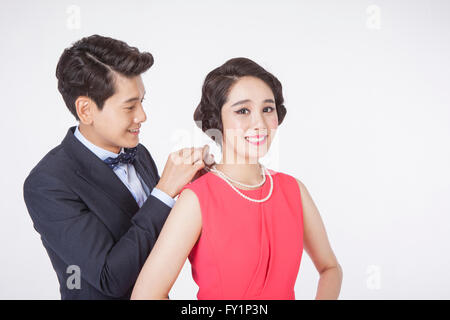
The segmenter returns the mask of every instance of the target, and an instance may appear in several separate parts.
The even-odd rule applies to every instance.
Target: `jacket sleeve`
[[[43,241],[68,265],[77,265],[80,269],[82,278],[105,295],[113,297],[122,297],[127,294],[135,282],[141,269],[157,238],[170,211],[169,207],[151,194],[131,220],[132,225],[129,229],[120,239],[116,240],[100,219],[88,208],[84,202],[61,181],[48,173],[42,172],[34,172],[24,182],[24,199],[35,228],[40,234]]]

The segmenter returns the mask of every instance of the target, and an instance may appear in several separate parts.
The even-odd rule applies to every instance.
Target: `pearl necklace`
[[[260,183],[256,185],[252,186],[244,184],[243,184],[232,179],[227,176],[221,171],[217,169],[216,169],[215,165],[210,169],[206,167],[205,169],[208,171],[216,172],[220,177],[236,191],[239,195],[248,200],[252,202],[261,203],[266,201],[271,197],[273,190],[273,180],[270,174],[264,166],[262,166],[261,165],[264,176],[263,177],[263,181]],[[263,199],[254,199],[249,197],[238,190],[231,182],[233,182],[246,187],[255,187],[263,185],[266,180],[266,175],[270,176],[269,177],[270,183],[270,190],[268,195]]]
[[[261,167],[261,173],[263,177],[262,181],[259,183],[255,185],[250,185],[244,184],[235,180],[228,176],[223,172],[217,169],[215,165],[213,165],[212,169],[209,170],[215,172],[224,177],[229,181],[233,183],[237,184],[246,188],[256,188],[261,186],[265,183],[266,179],[266,175],[264,174],[264,170],[262,166]]]

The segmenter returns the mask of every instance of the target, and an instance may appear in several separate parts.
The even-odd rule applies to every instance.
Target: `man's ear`
[[[76,111],[81,123],[88,125],[90,125],[93,121],[93,108],[97,108],[97,107],[94,101],[88,97],[84,96],[80,96],[76,99],[75,103]]]

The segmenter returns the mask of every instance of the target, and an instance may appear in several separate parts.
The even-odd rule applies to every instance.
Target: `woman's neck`
[[[255,185],[261,182],[263,178],[261,174],[261,166],[259,163],[253,164],[246,164],[224,163],[216,164],[216,168],[232,179],[244,184]]]

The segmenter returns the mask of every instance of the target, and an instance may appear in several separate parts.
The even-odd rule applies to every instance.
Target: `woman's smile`
[[[245,137],[245,140],[249,143],[256,146],[261,145],[265,143],[266,143],[268,135],[257,135],[255,136],[249,136]]]

